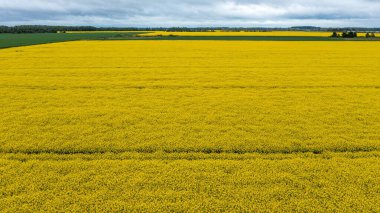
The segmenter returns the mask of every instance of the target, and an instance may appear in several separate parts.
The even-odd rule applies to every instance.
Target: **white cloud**
[[[225,0],[138,0],[54,0],[0,0],[0,25],[33,24],[74,25],[119,26],[243,26],[282,26],[305,25],[330,26],[357,26],[380,27],[380,1],[374,0],[321,0],[317,1],[313,0]]]
[[[244,19],[260,19],[273,18],[278,17],[282,15],[285,15],[287,12],[286,8],[281,7],[277,7],[273,5],[268,5],[260,3],[261,4],[240,4],[236,2],[225,2],[218,5],[217,10],[218,12],[221,16],[241,18]]]

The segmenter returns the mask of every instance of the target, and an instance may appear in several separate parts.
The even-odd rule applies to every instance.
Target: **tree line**
[[[341,34],[335,31],[334,31],[332,35],[331,36],[331,37],[336,38],[357,38],[358,36],[357,32],[353,31],[345,31]],[[372,33],[367,32],[365,37],[368,38],[375,38],[376,36],[374,32],[370,32]]]

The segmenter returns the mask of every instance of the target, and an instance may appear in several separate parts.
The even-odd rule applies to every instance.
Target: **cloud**
[[[258,26],[284,26],[304,25],[327,26],[356,26],[379,27],[380,15],[380,1],[376,0],[317,0],[213,0],[138,0],[54,0],[0,0],[0,25],[37,24],[62,25],[84,25],[107,26],[128,26],[145,27],[150,26],[154,27],[183,26],[193,27],[200,26],[241,26],[245,27]]]

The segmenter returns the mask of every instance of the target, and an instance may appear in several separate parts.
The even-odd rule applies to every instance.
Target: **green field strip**
[[[19,34],[0,34],[0,49],[5,48],[24,46],[53,43],[60,42],[72,41],[83,40],[102,40],[114,37],[116,38],[127,37],[133,36],[137,34],[141,34],[141,32],[136,33],[132,32],[125,33],[119,32],[121,33],[41,33]]]

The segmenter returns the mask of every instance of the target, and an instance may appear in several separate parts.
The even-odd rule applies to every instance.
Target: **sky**
[[[65,25],[76,26],[80,25],[106,27],[279,27],[302,26],[337,27],[380,27],[380,0],[0,0],[0,25],[27,25],[31,24],[54,25]]]

